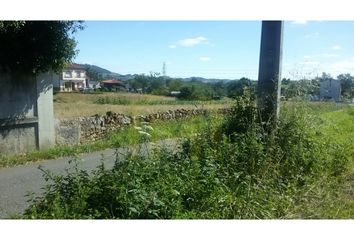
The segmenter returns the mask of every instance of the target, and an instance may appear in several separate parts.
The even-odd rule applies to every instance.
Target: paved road
[[[65,157],[52,160],[46,160],[39,162],[8,168],[0,169],[0,218],[11,218],[11,217],[22,213],[28,206],[26,194],[32,192],[36,194],[40,194],[45,183],[42,173],[38,168],[39,164],[45,169],[47,169],[56,174],[65,173],[65,169],[69,168],[69,161],[74,157]],[[112,167],[116,159],[116,151],[123,153],[127,151],[126,147],[117,149],[111,149],[85,154],[79,155],[81,169],[85,169],[89,171],[95,169],[101,162],[104,159],[105,166],[109,168]],[[156,145],[163,145],[172,148],[176,145],[176,140],[171,139],[165,140],[156,143]],[[151,149],[155,144],[147,144],[147,145],[134,146],[135,151],[146,153],[147,149]],[[124,156],[120,154],[117,155]]]

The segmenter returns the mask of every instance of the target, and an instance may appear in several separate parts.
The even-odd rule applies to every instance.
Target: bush
[[[211,125],[195,137],[183,140],[177,149],[158,148],[154,151],[146,154],[137,154],[128,153],[123,161],[118,159],[112,169],[105,168],[104,163],[90,174],[80,170],[76,164],[65,176],[53,176],[47,171],[44,175],[53,182],[46,187],[43,195],[30,200],[31,205],[25,212],[24,218],[93,218],[144,219],[157,218],[161,219],[180,218],[219,218],[234,219],[245,218],[250,219],[287,218],[302,215],[297,212],[304,210],[300,207],[314,199],[325,202],[328,197],[327,190],[334,187],[346,171],[348,158],[339,145],[332,145],[318,130],[317,120],[303,110],[284,110],[274,132],[266,133],[257,119],[257,113],[254,103],[250,98],[245,97],[237,100],[230,117],[220,125]]]

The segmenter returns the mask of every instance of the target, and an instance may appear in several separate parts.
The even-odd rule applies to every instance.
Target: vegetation
[[[349,199],[345,183],[353,160],[352,135],[354,126],[352,120],[353,108],[347,108],[333,112],[324,111],[320,116],[313,114],[311,108],[300,106],[284,107],[276,130],[270,134],[263,130],[253,101],[249,98],[242,98],[237,100],[230,117],[223,121],[208,121],[208,125],[194,137],[186,137],[177,150],[162,148],[146,155],[127,153],[125,161],[117,161],[112,169],[105,168],[104,163],[91,173],[80,170],[77,164],[64,176],[55,176],[43,169],[44,176],[51,181],[46,187],[43,195],[31,199],[31,205],[26,211],[24,218],[95,218],[142,219],[157,218],[161,219],[218,218],[235,219],[244,218],[250,219],[289,218],[352,218],[354,211],[354,201]],[[339,141],[333,138],[333,123],[342,123],[336,126],[336,137],[341,136]]]
[[[76,43],[71,34],[83,28],[81,22],[73,21],[0,21],[0,70],[4,72],[22,72],[35,74],[52,70],[58,72],[62,70],[65,66],[76,54]]]
[[[201,105],[220,104],[224,104],[230,102],[226,100],[211,100],[207,101],[195,100],[178,100],[176,101],[175,99],[169,100],[146,99],[136,100],[130,100],[126,98],[116,97],[99,97],[94,103],[101,104],[124,105]]]
[[[255,94],[257,82],[246,78],[242,78],[238,80],[230,81],[204,82],[193,79],[190,81],[183,81],[185,80],[159,76],[158,74],[152,74],[149,76],[143,75],[139,75],[128,81],[133,89],[142,89],[144,93],[148,93],[158,95],[169,95],[173,91],[179,91],[181,92],[177,97],[184,100],[208,100],[225,97],[234,98],[242,96],[245,88],[250,89],[253,95]],[[294,80],[284,78],[282,81],[281,95],[287,100],[309,99],[310,97],[319,96],[320,92],[320,82],[331,79],[336,80],[330,74],[322,73],[322,75],[313,79],[302,79],[294,81]],[[347,73],[338,75],[336,79],[340,81],[341,85],[341,95],[344,100],[351,100],[354,96],[354,77]]]
[[[95,92],[92,94],[70,93],[56,93],[54,96],[54,112],[55,118],[61,119],[64,118],[69,118],[87,116],[91,116],[97,114],[104,114],[108,111],[111,111],[134,116],[155,113],[159,111],[164,111],[180,109],[182,108],[187,109],[203,108],[208,109],[214,109],[226,107],[230,105],[230,101],[226,99],[219,100],[201,101],[193,100],[195,101],[179,100],[174,97],[152,95],[150,94],[141,94],[121,92]]]
[[[287,99],[309,99],[310,96],[320,96],[320,82],[328,80],[338,80],[341,84],[341,95],[344,100],[350,100],[354,98],[354,77],[349,74],[342,74],[338,75],[336,79],[334,79],[331,75],[326,73],[322,73],[321,77],[317,77],[313,79],[302,79],[298,81],[292,81],[289,79],[282,79],[282,95]]]
[[[36,151],[30,152],[26,154],[10,156],[8,155],[0,155],[0,167],[9,167],[26,163],[49,159],[54,159],[59,157],[76,156],[82,153],[87,153],[104,149],[121,147],[139,144],[141,139],[139,132],[132,127],[129,127],[120,131],[110,133],[105,139],[100,140],[90,143],[79,145],[68,145],[56,146],[48,150]],[[207,126],[207,121],[202,117],[196,117],[188,119],[170,121],[168,122],[156,122],[151,124],[154,130],[151,134],[149,141],[156,141],[161,139],[186,137],[195,134],[203,128]]]

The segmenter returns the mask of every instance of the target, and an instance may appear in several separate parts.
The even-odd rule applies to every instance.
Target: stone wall
[[[139,122],[144,122],[165,121],[177,119],[185,119],[192,116],[201,115],[206,115],[208,112],[204,109],[195,109],[191,110],[183,109],[179,109],[173,110],[146,115],[132,116],[128,116],[120,113],[108,112],[104,115],[97,115],[90,117],[82,117],[69,120],[65,119],[61,120],[56,120],[55,126],[56,138],[56,143],[61,145],[66,144],[82,144],[104,138],[107,134],[109,132],[123,129],[125,126],[129,126]]]

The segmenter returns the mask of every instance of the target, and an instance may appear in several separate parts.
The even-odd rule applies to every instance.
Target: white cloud
[[[305,55],[304,58],[307,59],[313,58],[313,56],[307,55]]]
[[[211,61],[211,58],[209,57],[200,57],[199,60],[202,61]]]
[[[292,24],[303,25],[307,24],[307,21],[305,20],[296,20],[291,22]]]
[[[199,37],[183,39],[178,41],[178,45],[186,47],[190,47],[201,44],[208,44],[207,38],[200,36]]]
[[[168,46],[168,47],[172,49],[176,48],[177,46],[173,44]]]
[[[336,62],[330,65],[329,68],[331,71],[332,72],[337,74],[344,73],[353,73],[354,67],[354,58],[349,58],[351,59],[348,59]]]
[[[333,50],[338,50],[342,49],[341,46],[337,45],[335,45],[330,48]]]

